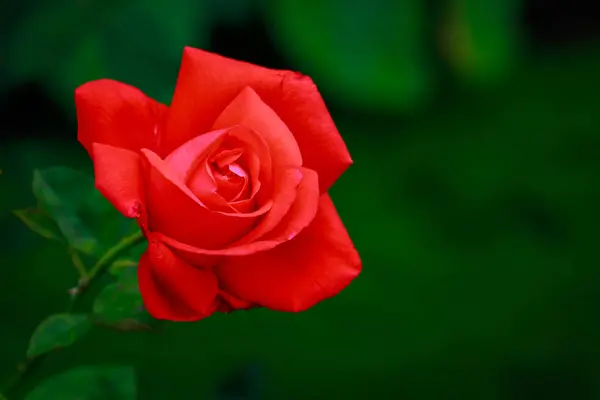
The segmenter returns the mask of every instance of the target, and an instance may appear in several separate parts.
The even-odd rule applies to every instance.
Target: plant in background
[[[444,0],[440,2],[371,0],[298,1],[294,0],[247,1],[241,0],[177,0],[173,3],[133,0],[126,2],[91,0],[74,4],[69,1],[44,1],[34,6],[23,3],[22,18],[2,18],[15,8],[11,2],[8,11],[0,14],[3,29],[9,32],[6,36],[7,62],[0,65],[0,89],[7,79],[12,83],[34,80],[43,85],[53,99],[67,109],[71,106],[71,89],[88,80],[109,76],[136,86],[160,101],[168,101],[173,91],[171,75],[176,71],[181,47],[185,45],[209,47],[213,28],[221,24],[229,26],[245,24],[249,16],[262,15],[276,49],[297,68],[314,77],[324,91],[342,104],[391,112],[416,110],[427,104],[440,86],[440,69],[446,69],[467,85],[488,85],[503,82],[519,59],[522,36],[518,26],[523,4],[523,0]],[[240,43],[246,44],[245,38],[240,38]]]
[[[41,236],[66,243],[81,278],[69,292],[72,300],[69,310],[46,318],[34,331],[27,353],[28,361],[21,365],[9,388],[36,362],[52,351],[71,345],[96,323],[124,330],[155,328],[159,320],[196,321],[218,311],[223,312],[260,307],[289,312],[300,312],[341,291],[361,272],[361,261],[326,191],[353,162],[311,78],[289,71],[272,70],[186,47],[171,107],[158,103],[131,86],[111,80],[90,81],[77,89],[75,97],[79,127],[78,138],[93,160],[95,183],[86,174],[61,167],[35,172],[32,188],[39,204],[35,208],[16,211],[16,215]],[[135,398],[134,372],[128,367],[84,367],[51,378],[29,394],[28,399],[80,397],[122,399]],[[105,286],[96,297],[90,313],[77,310],[79,300],[106,273],[113,276],[113,282]]]
[[[519,0],[447,0],[432,2],[413,0],[392,1],[386,0],[356,0],[351,2],[343,0],[316,1],[272,0],[265,2],[264,12],[272,39],[283,55],[319,82],[324,93],[330,94],[343,104],[376,111],[386,110],[391,113],[416,111],[427,104],[441,85],[440,70],[447,69],[463,83],[471,85],[484,85],[497,84],[507,77],[519,55],[520,32],[517,28],[523,2]]]

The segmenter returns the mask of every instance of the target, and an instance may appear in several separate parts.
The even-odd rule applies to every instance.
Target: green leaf
[[[57,224],[47,213],[42,210],[34,208],[28,208],[26,209],[13,210],[13,214],[19,218],[29,229],[45,238],[60,241],[62,242],[64,239]]]
[[[53,315],[45,319],[35,330],[30,340],[26,355],[31,358],[61,348],[68,347],[88,332],[92,325],[87,315],[81,314],[65,314]]]
[[[33,192],[42,208],[56,221],[62,233],[67,239],[71,246],[85,254],[91,255],[98,251],[99,244],[97,240],[83,222],[78,214],[82,207],[87,201],[85,196],[90,194],[90,179],[82,173],[61,167],[41,171],[35,169],[33,180]]]
[[[71,247],[87,255],[100,256],[123,236],[132,232],[133,223],[118,213],[114,208],[100,193],[95,187],[92,175],[64,167],[54,167],[46,169],[34,171],[33,186],[33,192],[40,205],[56,222],[60,231]]]
[[[337,95],[336,100],[348,102],[351,106],[365,107],[377,110],[411,109],[427,100],[430,88],[431,68],[426,62],[426,47],[423,25],[424,19],[424,2],[417,0],[392,1],[386,0],[354,1],[341,0],[319,1],[273,0],[264,3],[266,15],[269,19],[269,26],[272,30],[271,36],[282,53],[291,60],[305,73],[312,76],[319,88]]]
[[[139,289],[137,278],[137,268],[126,268],[121,273],[117,282],[108,285],[99,293],[94,302],[93,309],[95,323],[112,327],[122,330],[150,330],[158,321],[152,318],[145,309]]]
[[[137,398],[134,368],[122,366],[87,366],[70,370],[50,377],[35,388],[26,396],[26,400],[45,400],[66,399],[89,400],[131,400]]]

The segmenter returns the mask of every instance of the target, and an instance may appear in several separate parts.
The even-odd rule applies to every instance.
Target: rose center
[[[227,148],[219,150],[209,157],[203,164],[199,166],[193,174],[189,182],[189,188],[202,198],[202,193],[215,193],[219,195],[226,201],[230,203],[245,200],[250,194],[252,185],[247,170],[246,159],[246,155],[243,149],[237,148]]]

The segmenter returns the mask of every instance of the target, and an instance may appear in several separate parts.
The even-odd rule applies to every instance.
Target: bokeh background
[[[63,309],[77,275],[64,248],[30,233],[9,211],[33,204],[30,187],[32,168],[59,165],[90,169],[86,154],[77,142],[73,89],[82,82],[105,77],[124,81],[167,103],[171,97],[184,44],[270,67],[297,70],[314,77],[356,162],[332,189],[332,195],[364,262],[363,274],[338,296],[298,315],[259,310],[214,316],[198,323],[168,324],[161,333],[124,333],[96,327],[79,343],[47,358],[14,393],[17,399],[45,377],[73,366],[106,363],[135,365],[141,399],[541,399],[600,399],[600,265],[598,256],[600,187],[600,16],[591,2],[558,0],[203,0],[25,0],[0,3],[0,380],[9,375],[22,356],[32,330],[44,316]]]

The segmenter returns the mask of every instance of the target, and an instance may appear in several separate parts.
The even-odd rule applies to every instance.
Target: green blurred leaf
[[[74,170],[64,167],[53,167],[47,169],[34,171],[33,185],[33,192],[40,205],[56,222],[60,230],[69,243],[71,247],[87,255],[99,256],[123,236],[132,232],[133,225],[131,221],[121,216],[114,208],[100,193],[95,187],[92,176],[81,171]]]
[[[99,244],[97,240],[79,217],[78,212],[87,201],[85,196],[89,195],[90,183],[88,177],[82,173],[61,167],[44,170],[35,170],[33,180],[33,192],[39,203],[54,219],[73,248],[90,255],[98,252]]]
[[[520,33],[519,28],[521,13],[522,0],[449,0],[442,32],[442,44],[449,62],[459,75],[469,83],[480,84],[487,84],[495,82],[507,76],[516,60],[519,51]]]
[[[273,38],[279,49],[307,74],[312,75],[319,87],[337,95],[336,99],[377,110],[386,109],[412,108],[420,104],[428,98],[431,75],[425,57],[423,2],[419,0],[391,1],[386,0],[352,1],[340,0],[322,1],[273,0],[265,3]]]
[[[150,316],[144,307],[143,301],[140,293],[137,278],[137,268],[127,268],[122,271],[117,282],[108,285],[100,292],[96,298],[93,306],[94,318],[96,323],[109,326],[121,330],[149,330],[157,321]]]
[[[27,395],[26,400],[47,400],[66,399],[89,400],[129,400],[137,398],[134,368],[119,366],[90,366],[73,369],[53,376],[44,381]]]
[[[175,83],[183,49],[187,45],[202,47],[207,45],[211,26],[210,9],[204,1],[176,0],[167,6],[159,0],[142,1],[136,0],[126,2],[93,0],[75,3],[63,0],[54,2],[46,2],[35,9],[9,34],[7,69],[12,81],[38,80],[48,88],[52,96],[66,109],[72,109],[74,88],[88,81],[103,78],[111,78],[135,86],[160,101],[166,102],[170,100]]]
[[[13,210],[14,215],[18,217],[29,229],[45,238],[60,241],[62,242],[64,239],[57,224],[47,213],[42,210],[34,208],[28,208],[26,209]]]
[[[27,356],[31,358],[56,349],[67,347],[71,345],[88,332],[92,325],[87,315],[81,314],[56,314],[47,318],[39,324],[31,337],[27,351]]]

